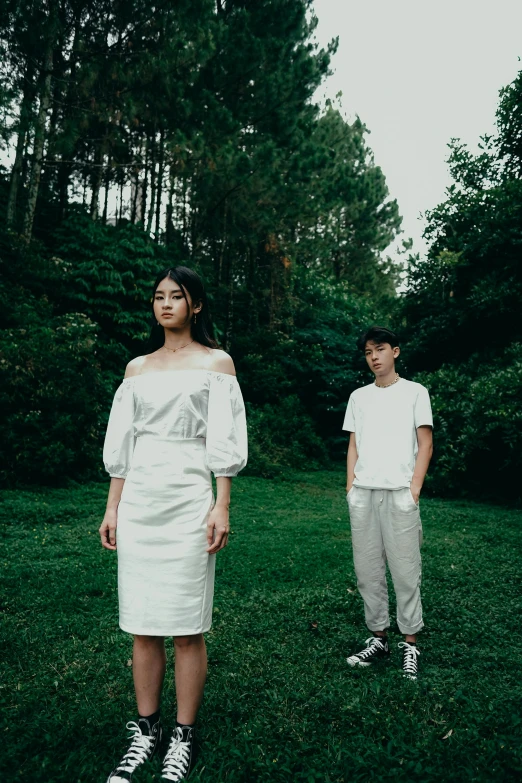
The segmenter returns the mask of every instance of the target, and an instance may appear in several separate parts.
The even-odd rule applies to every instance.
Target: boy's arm
[[[358,457],[357,452],[355,436],[355,432],[350,432],[350,437],[347,455],[347,482],[346,491],[349,492],[352,486],[355,476],[355,465]]]
[[[418,503],[419,497],[433,452],[433,435],[431,426],[423,425],[417,428],[418,451],[413,475],[410,486],[411,493],[416,503]]]

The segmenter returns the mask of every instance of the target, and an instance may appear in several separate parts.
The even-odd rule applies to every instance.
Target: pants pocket
[[[415,501],[410,488],[408,486],[407,490],[408,496],[411,501],[411,502],[415,507],[417,510],[419,507],[419,503]]]

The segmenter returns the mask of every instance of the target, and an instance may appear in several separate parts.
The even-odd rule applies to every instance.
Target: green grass
[[[243,477],[234,482],[231,543],[218,557],[214,625],[207,637],[210,667],[206,694],[199,721],[202,750],[192,783],[266,781],[281,783],[376,781],[518,781],[522,772],[522,703],[520,622],[522,615],[522,512],[456,501],[422,500],[424,547],[423,597],[426,626],[421,639],[422,680],[416,684],[404,680],[398,671],[399,653],[395,647],[392,664],[376,670],[352,671],[344,661],[367,637],[353,570],[348,520],[341,474],[325,472],[295,476],[288,483]],[[4,493],[1,509],[4,531],[1,547],[2,687],[0,778],[3,782],[102,783],[126,745],[125,721],[135,717],[130,660],[132,639],[117,628],[116,556],[100,548],[97,531],[105,501],[105,486],[93,485],[78,489]],[[171,664],[164,693],[163,715],[170,726],[176,712]],[[160,775],[156,765],[135,778],[137,783],[149,783]]]

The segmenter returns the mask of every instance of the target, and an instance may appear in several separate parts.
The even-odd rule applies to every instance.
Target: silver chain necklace
[[[386,388],[397,383],[400,379],[400,377],[398,373],[396,373],[396,376],[394,380],[387,384],[383,385],[379,385],[375,379],[374,383],[378,388]]]

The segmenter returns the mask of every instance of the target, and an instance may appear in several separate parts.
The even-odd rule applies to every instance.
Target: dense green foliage
[[[77,220],[70,219],[57,240],[57,249],[61,252],[63,242],[72,255],[52,256],[45,248],[28,250],[23,243],[18,245],[5,238],[0,256],[0,405],[3,413],[0,455],[3,481],[42,482],[62,481],[67,477],[80,478],[93,473],[100,460],[100,447],[115,382],[131,352],[123,341],[134,336],[139,327],[144,335],[148,324],[142,301],[143,281],[137,276],[141,267],[148,278],[155,273],[157,262],[145,243],[141,232],[132,227],[123,228],[119,235],[81,215]],[[72,256],[76,263],[65,260]],[[142,287],[137,289],[136,278]]]
[[[167,3],[153,9],[141,0],[123,5],[94,0],[49,3],[5,3],[2,12],[5,137],[16,148],[11,170],[0,181],[0,200],[9,230],[2,237],[2,332],[0,347],[4,387],[5,480],[59,481],[99,473],[99,450],[112,394],[130,357],[143,353],[150,320],[148,301],[150,285],[160,267],[185,261],[205,278],[220,343],[233,354],[250,412],[252,442],[250,470],[269,473],[292,464],[321,464],[340,449],[339,412],[351,389],[362,381],[352,346],[355,335],[377,310],[387,310],[396,282],[395,270],[380,257],[398,230],[401,218],[365,140],[367,131],[359,119],[349,125],[331,104],[321,113],[311,98],[326,74],[335,42],[325,52],[312,42],[316,22],[310,0]],[[27,467],[30,438],[39,439],[33,469]],[[63,451],[51,444],[64,428]],[[52,399],[69,401],[53,411]],[[22,375],[29,363],[32,384]],[[59,347],[51,343],[61,329]]]
[[[202,748],[193,782],[350,783],[421,780],[427,783],[507,783],[518,781],[522,772],[520,649],[517,643],[505,643],[506,609],[518,616],[522,582],[521,512],[459,501],[423,500],[423,598],[426,626],[420,643],[422,678],[417,685],[403,679],[399,671],[398,630],[392,629],[392,661],[383,670],[354,672],[344,661],[366,639],[362,603],[355,586],[343,473],[300,474],[285,482],[243,477],[234,485],[231,544],[218,555],[214,625],[207,637],[210,675],[198,721]],[[100,547],[97,531],[106,500],[102,484],[73,489],[5,493],[0,509],[2,526],[0,603],[2,610],[3,653],[0,665],[4,704],[0,719],[3,742],[0,777],[10,783],[43,779],[57,783],[102,781],[126,745],[125,722],[136,717],[130,662],[132,639],[117,628],[116,557]],[[162,710],[169,729],[175,716],[171,655]],[[140,783],[151,783],[159,777],[156,766],[139,776]]]
[[[511,501],[520,497],[520,478],[522,467],[522,363],[519,356],[521,346],[514,344],[497,362],[482,366],[478,373],[474,360],[458,365],[446,365],[431,373],[420,373],[414,378],[430,388],[434,416],[437,427],[435,461],[427,480],[427,486],[440,495],[458,495],[464,492],[478,496]]]
[[[353,344],[360,330],[375,321],[397,327],[403,341],[400,373],[422,381],[432,393],[436,426],[435,454],[427,487],[442,493],[484,493],[508,500],[519,497],[522,392],[519,353],[521,343],[522,246],[522,74],[502,91],[497,116],[498,134],[485,139],[477,156],[455,139],[450,146],[451,185],[444,202],[428,213],[429,254],[408,259],[407,293],[396,296],[399,268],[382,255],[401,227],[398,208],[366,142],[366,128],[359,119],[349,124],[331,103],[321,112],[312,97],[327,74],[335,41],[324,51],[314,43],[315,19],[312,0],[168,2],[152,8],[142,0],[122,4],[99,0],[6,1],[0,11],[0,101],[3,111],[0,144],[11,149],[10,168],[0,173],[0,209],[6,220],[0,238],[0,372],[2,377],[1,476],[6,482],[49,482],[100,475],[99,453],[111,397],[129,358],[144,352],[149,324],[149,287],[159,267],[186,262],[204,276],[220,343],[233,356],[249,410],[252,456],[248,470],[266,475],[304,464],[317,467],[345,453],[346,439],[339,429],[349,392],[371,379]]]
[[[436,459],[432,476],[438,491],[466,491],[494,494],[505,499],[520,497],[520,474],[522,446],[522,367],[520,361],[522,334],[520,303],[522,299],[522,148],[519,137],[522,124],[522,71],[512,84],[502,91],[497,116],[498,135],[483,139],[481,153],[475,156],[457,140],[451,144],[450,167],[454,183],[449,189],[447,199],[429,214],[427,236],[432,242],[427,259],[410,258],[408,292],[400,304],[400,314],[408,340],[405,356],[408,367],[423,372],[418,378],[432,390],[437,418]]]
[[[3,436],[1,450],[4,481],[52,482],[101,474],[100,449],[112,395],[121,378],[126,361],[143,351],[150,324],[147,290],[158,268],[167,262],[165,249],[147,241],[141,228],[129,224],[119,227],[104,226],[78,211],[69,216],[53,236],[52,248],[26,246],[6,237],[0,259],[2,312],[0,316],[0,373],[2,381]],[[354,295],[346,281],[330,283],[303,270],[295,284],[299,306],[291,331],[245,328],[234,337],[233,353],[249,410],[251,450],[249,470],[268,475],[290,466],[320,465],[346,448],[339,424],[349,392],[364,381],[363,367],[354,345],[357,333],[374,315],[374,306],[363,297]],[[218,332],[223,332],[223,319],[217,315]]]

